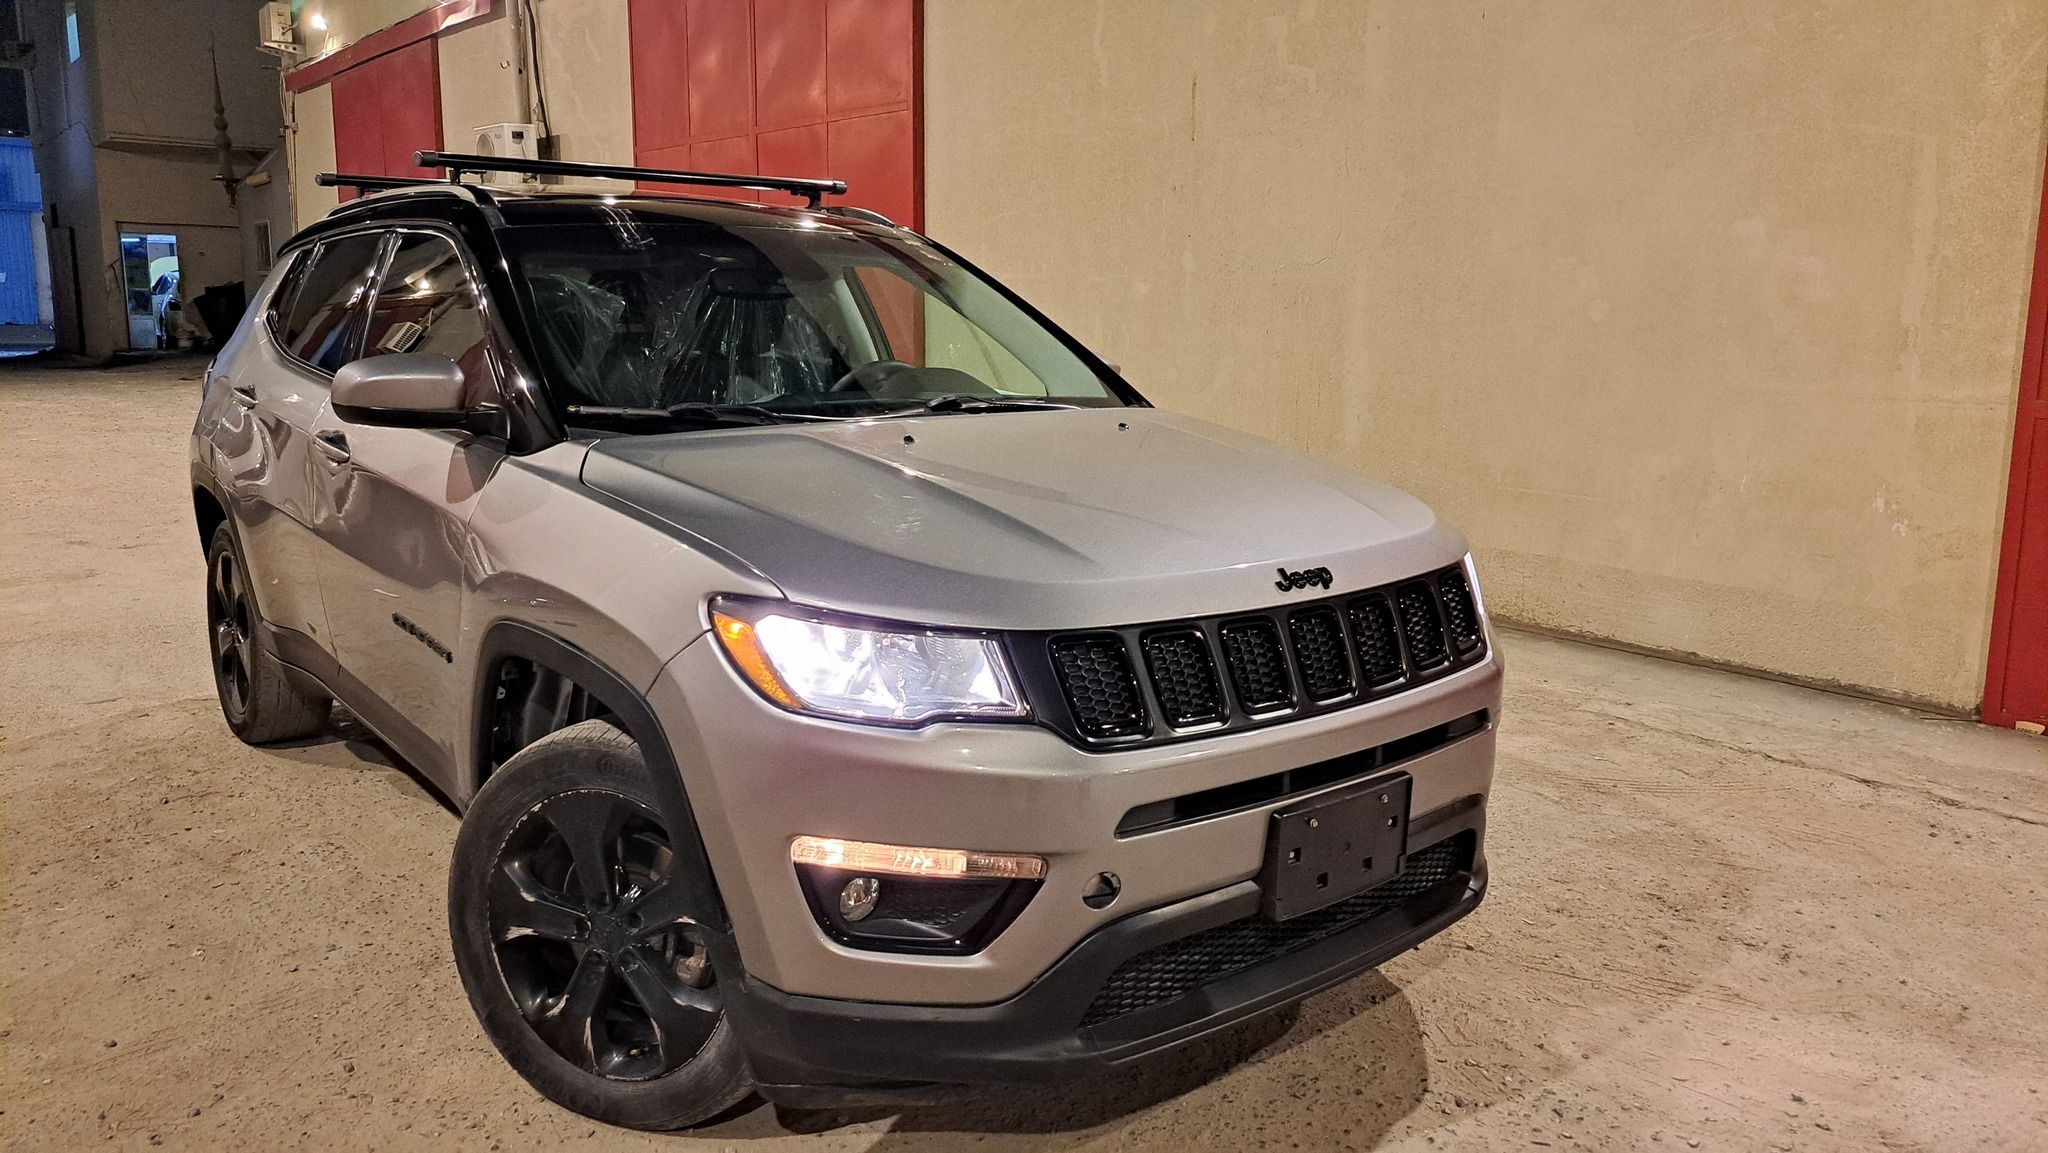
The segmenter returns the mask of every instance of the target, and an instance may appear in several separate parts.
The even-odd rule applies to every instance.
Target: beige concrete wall
[[[521,91],[524,80],[518,22],[502,6],[489,17],[460,25],[440,36],[436,48],[440,81],[443,148],[457,152],[476,152],[476,129],[487,124],[528,121]]]
[[[91,0],[81,6],[82,34],[93,42],[92,68],[98,97],[93,116],[94,143],[214,148],[215,65],[230,138],[237,147],[262,154],[280,143],[281,119],[277,98],[279,61],[256,47],[258,0],[209,0],[205,3],[166,5],[163,0]]]
[[[1381,476],[1421,495],[1472,537],[1492,608],[1509,618],[1962,708],[1980,699],[2032,238],[2041,185],[2048,4],[1965,0],[1602,4],[1201,0],[1013,5],[926,0],[926,210],[930,230],[1010,282],[1113,359],[1158,403],[1255,432]]]
[[[541,82],[545,84],[548,125],[561,159],[626,164],[633,162],[630,48],[626,0],[533,0],[532,15],[538,32]],[[476,128],[488,124],[539,120],[526,85],[525,9],[506,0],[489,16],[459,24],[437,38],[444,148],[454,151],[473,151]],[[312,185],[312,174],[334,168],[333,109],[329,87],[323,84],[287,98],[291,110],[292,202],[297,227],[303,227],[332,210],[339,202],[335,191]],[[326,14],[330,33],[317,39],[331,51],[432,6],[422,0],[329,0],[306,8]],[[611,191],[631,188],[629,183],[606,181],[548,181],[549,185]]]
[[[297,93],[286,94],[289,121],[287,133],[293,231],[304,228],[327,214],[339,203],[339,190],[316,185],[313,180],[317,174],[336,170],[336,154],[331,86],[322,84]]]
[[[598,163],[632,164],[634,160],[630,54],[626,0],[535,0],[534,14],[540,43],[539,61],[541,81],[545,86],[550,127],[562,159]]]

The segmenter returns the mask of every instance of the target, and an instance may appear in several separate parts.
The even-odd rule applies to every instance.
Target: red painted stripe
[[[333,53],[294,68],[284,75],[286,89],[295,93],[331,80],[335,75],[379,56],[431,37],[454,26],[488,15],[493,11],[495,0],[447,0],[441,4],[367,36]]]

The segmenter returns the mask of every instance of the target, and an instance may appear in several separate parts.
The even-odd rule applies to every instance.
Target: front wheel
[[[641,750],[627,735],[604,721],[587,721],[551,734],[516,754],[480,790],[463,820],[451,867],[449,909],[454,952],[465,988],[484,1031],[515,1071],[551,1101],[604,1122],[644,1129],[676,1129],[714,1117],[747,1096],[752,1086],[681,871],[696,856],[659,815]]]

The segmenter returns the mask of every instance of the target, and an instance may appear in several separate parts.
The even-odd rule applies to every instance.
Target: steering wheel
[[[903,371],[915,370],[916,366],[895,359],[886,359],[873,361],[849,371],[832,384],[828,392],[835,393],[848,392],[857,389],[871,392],[873,387],[889,377]]]

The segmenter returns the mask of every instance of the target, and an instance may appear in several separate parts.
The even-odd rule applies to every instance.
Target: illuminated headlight
[[[841,621],[784,604],[722,597],[712,603],[712,620],[719,642],[740,672],[762,695],[786,708],[838,718],[888,724],[913,725],[940,718],[1013,719],[1029,715],[998,642],[990,637],[890,623]]]

